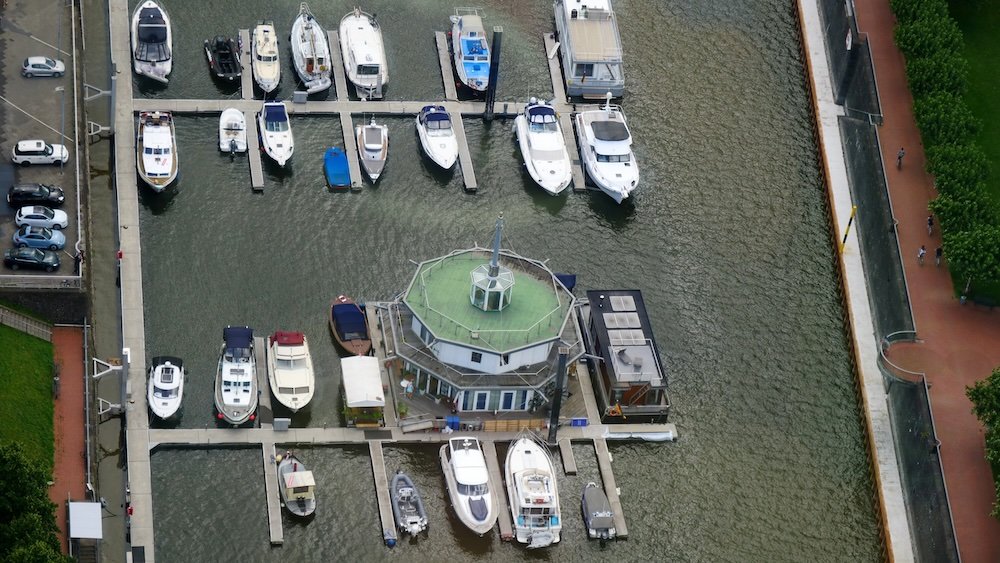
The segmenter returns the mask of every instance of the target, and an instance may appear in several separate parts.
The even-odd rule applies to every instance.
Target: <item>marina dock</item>
[[[567,475],[573,475],[577,474],[577,466],[574,453],[573,453],[571,441],[569,439],[563,438],[558,441],[560,453],[564,468],[564,473]]]
[[[446,107],[452,116],[453,126],[458,143],[459,164],[463,179],[464,185],[464,189],[468,192],[476,192],[478,187],[465,132],[461,111],[457,108],[453,108],[451,103],[447,103]]]
[[[374,440],[368,442],[374,479],[379,513],[383,536],[383,540],[390,546],[394,545],[397,539],[396,529],[389,491],[389,488],[381,441]]]
[[[269,365],[267,361],[267,338],[260,336],[254,336],[254,353],[255,359],[259,407],[257,421],[261,428],[267,429],[272,427],[272,413],[269,377]],[[260,416],[266,412],[268,416]],[[262,419],[267,418],[266,422]]]
[[[254,192],[263,191],[264,185],[262,165],[262,157],[259,142],[258,126],[255,118],[258,105],[254,107],[242,108],[246,125],[247,137],[247,153],[249,162],[251,181],[251,187]],[[240,28],[239,33],[241,48],[241,91],[242,99],[246,101],[254,101],[254,82],[252,68],[252,56],[250,42],[250,30]]]
[[[604,491],[608,498],[613,514],[613,518],[618,539],[626,539],[628,534],[621,503],[620,497],[611,465],[611,455],[608,449],[606,440],[602,438],[594,439],[595,451],[603,483]]]
[[[265,487],[265,495],[270,542],[273,546],[283,544],[283,531],[280,500],[278,488],[278,483],[275,443],[265,441],[262,445],[262,453]]]
[[[252,68],[252,60],[250,33],[249,29],[239,29],[239,39],[242,46],[240,58],[241,66],[241,91],[242,99],[251,101],[254,97],[254,82]]]
[[[508,502],[506,488],[503,481],[494,441],[484,439],[481,443],[489,474],[489,478],[496,487],[492,492],[498,503],[498,524],[501,540],[510,541],[514,539],[511,515]]]
[[[336,97],[338,101],[344,101],[349,100],[349,93],[345,70],[342,64],[343,59],[340,47],[339,36],[337,31],[328,31],[328,41],[330,49],[330,56]]]
[[[571,161],[573,191],[578,193],[587,191],[585,177],[580,159],[580,153],[570,115],[576,108],[568,102],[563,79],[555,39],[553,33],[545,33],[543,37],[548,65],[554,96],[552,103],[556,109],[559,117],[560,125]]]
[[[456,83],[452,67],[450,50],[446,32],[435,32],[435,38],[437,50],[439,57],[439,63],[442,70],[442,78],[445,94],[445,100],[452,101],[457,101],[458,97],[456,87]]]

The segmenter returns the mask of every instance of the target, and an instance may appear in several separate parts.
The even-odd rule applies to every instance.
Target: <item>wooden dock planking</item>
[[[464,123],[460,109],[449,104],[447,107],[451,115],[458,146],[459,160],[465,190],[469,192],[476,192],[478,187],[466,136],[464,128]]]
[[[364,309],[369,333],[372,343],[372,350],[380,365],[380,372],[383,388],[388,390],[385,397],[386,403],[383,412],[384,423],[387,428],[398,427],[398,417],[395,396],[397,389],[393,386],[385,356],[381,330],[377,327],[379,315],[375,306],[366,306]]]
[[[586,180],[581,160],[581,157],[572,121],[568,112],[559,112],[560,125],[564,138],[565,143],[570,156],[573,188],[574,192],[581,193],[587,191]]]
[[[563,438],[558,441],[561,456],[564,468],[564,473],[567,475],[577,475],[577,466],[570,439]]]
[[[498,524],[500,531],[500,536],[503,541],[511,541],[514,537],[512,525],[512,520],[505,488],[498,460],[494,440],[480,440],[483,450],[491,483],[492,497],[497,505],[498,519]]]
[[[331,66],[333,73],[337,100],[341,100],[345,101],[349,99],[349,94],[348,85],[344,68],[338,33],[337,31],[327,31],[330,50]]]
[[[244,111],[244,117],[247,127],[247,152],[250,170],[251,182],[251,187],[254,192],[262,192],[264,188],[263,167],[262,160],[263,156],[259,143],[259,135],[256,117],[254,111]]]
[[[397,536],[395,522],[389,492],[389,488],[381,441],[368,441],[371,458],[378,507],[383,534],[383,538],[386,543],[395,542]]]
[[[252,69],[252,60],[250,33],[249,29],[239,29],[240,44],[242,45],[240,56],[241,68],[241,95],[244,100],[252,100],[254,97],[254,83]]]
[[[596,456],[599,466],[605,493],[607,495],[614,517],[613,516],[616,532],[616,537],[622,539],[627,538],[627,529],[623,513],[620,497],[611,465],[611,456],[607,446],[606,440],[602,438],[594,438],[594,444]]]
[[[343,131],[345,150],[349,166],[349,171],[352,190],[360,190],[364,184],[361,175],[360,164],[358,158],[358,150],[352,118],[350,112],[340,112],[339,114]]]
[[[446,32],[435,32],[435,37],[445,94],[445,99],[449,101],[457,101],[458,99],[456,84],[449,47],[448,40]]]
[[[275,461],[275,444],[270,442],[261,443],[262,449],[266,501],[270,541],[272,545],[278,545],[283,543],[283,533],[280,498],[278,488],[277,465]]]
[[[556,51],[550,58],[548,54],[553,52],[553,48],[556,44],[554,34],[546,32],[543,36],[543,40],[554,96],[553,104],[559,106],[568,105],[568,101],[560,65],[559,53]]]
[[[560,125],[570,157],[574,192],[581,193],[587,191],[585,178],[571,116],[575,106],[569,102],[566,93],[558,53],[554,53],[552,57],[548,56],[556,45],[553,33],[545,33],[543,37],[544,45],[554,97],[552,103],[559,115]]]
[[[259,403],[257,417],[259,421],[260,417],[260,407],[272,412],[269,382],[270,372],[269,364],[267,360],[267,338],[262,336],[254,336],[254,352],[256,364],[256,374],[257,378]],[[260,426],[264,428],[272,427],[271,422],[265,426],[262,422]]]

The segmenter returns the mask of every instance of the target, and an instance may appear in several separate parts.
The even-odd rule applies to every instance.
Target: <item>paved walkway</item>
[[[884,122],[879,131],[882,155],[887,168],[889,191],[898,225],[898,232],[919,344],[895,346],[891,351],[893,362],[909,370],[926,372],[931,389],[931,400],[941,447],[941,454],[960,552],[964,563],[996,561],[1000,554],[1000,522],[989,516],[994,495],[991,472],[984,458],[984,430],[971,412],[971,404],[965,396],[965,387],[988,376],[1000,363],[1000,313],[969,304],[961,305],[955,297],[946,263],[935,268],[933,256],[941,241],[936,224],[932,236],[927,231],[928,201],[936,196],[932,179],[925,171],[925,158],[912,111],[912,98],[906,83],[903,56],[894,45],[892,32],[895,21],[887,0],[856,3],[859,28],[868,35],[875,66]],[[928,256],[923,267],[915,259],[921,245],[926,245]],[[895,157],[901,146],[906,152],[901,171],[895,168]]]
[[[64,553],[68,553],[67,542],[67,496],[71,497],[74,501],[85,500],[85,482],[86,478],[84,426],[84,380],[83,329],[70,327],[56,327],[51,331],[55,359],[60,365],[60,393],[54,404],[54,421],[55,453],[53,477],[54,485],[49,488],[50,499],[56,504],[57,523],[61,531],[60,539]]]

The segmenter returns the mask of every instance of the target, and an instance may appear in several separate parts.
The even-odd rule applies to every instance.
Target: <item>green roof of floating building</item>
[[[478,247],[459,251],[421,263],[407,290],[403,301],[435,338],[493,352],[508,352],[558,338],[569,315],[574,299],[571,293],[559,283],[552,272],[541,263],[521,257],[509,251],[499,251],[500,265],[514,273],[514,281],[509,304],[499,311],[484,311],[471,303],[472,273],[479,266],[490,263],[491,250]]]

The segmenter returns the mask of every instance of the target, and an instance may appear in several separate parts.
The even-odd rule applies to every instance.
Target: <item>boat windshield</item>
[[[450,120],[446,119],[439,120],[429,120],[426,122],[426,126],[429,131],[442,130],[451,130],[451,125]]]
[[[597,162],[616,163],[625,163],[630,162],[630,154],[614,155],[609,155],[597,154]]]
[[[482,496],[489,493],[488,484],[484,483],[482,484],[468,485],[459,482],[457,485],[457,489],[459,494],[467,496]]]
[[[153,393],[154,397],[166,399],[173,398],[177,396],[177,389],[165,389],[154,386],[154,390]]]
[[[300,358],[284,359],[280,358],[276,360],[276,368],[287,370],[299,369],[303,369],[307,367],[307,363],[305,358]]]
[[[257,60],[269,63],[277,61],[277,55],[264,55],[257,53]]]
[[[144,42],[140,40],[136,48],[134,55],[137,60],[145,62],[160,62],[170,60],[170,50],[168,46],[165,42],[152,43],[148,42]]]
[[[365,76],[377,75],[380,71],[379,65],[373,64],[359,64],[357,68],[357,74]]]

